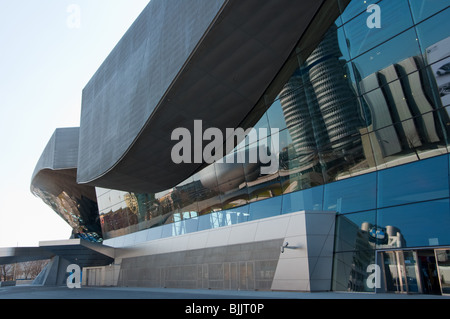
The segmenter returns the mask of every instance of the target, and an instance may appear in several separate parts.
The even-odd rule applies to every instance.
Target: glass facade
[[[337,212],[333,290],[374,291],[366,285],[368,265],[375,263],[377,249],[450,245],[449,162],[448,148],[450,93],[450,2],[439,0],[394,0],[368,1],[352,0],[340,13],[339,17],[313,49],[304,47],[300,44],[253,111],[244,122],[255,128],[279,129],[274,135],[258,140],[258,145],[280,144],[277,153],[278,169],[268,174],[261,174],[261,165],[238,161],[232,164],[224,160],[211,164],[173,188],[156,194],[140,194],[97,188],[99,210],[104,239],[112,238],[151,228],[146,239],[173,236],[303,210],[331,210]],[[227,157],[237,158],[248,155],[256,144],[247,139],[237,145]],[[379,7],[381,28],[370,28],[368,21],[373,17],[367,6],[376,3]],[[336,0],[340,6],[345,1]]]
[[[31,186],[31,193],[41,199],[72,227],[72,238],[79,238],[93,242],[103,242],[102,231],[99,219],[99,212],[96,200],[96,193],[93,187],[85,186],[76,184],[76,169],[66,169],[58,171],[44,170],[40,171],[34,178],[33,184]]]

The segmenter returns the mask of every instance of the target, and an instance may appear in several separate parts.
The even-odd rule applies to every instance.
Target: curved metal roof
[[[324,1],[314,0],[278,0],[274,1],[242,0],[152,0],[102,65],[83,91],[83,97],[77,177],[77,183],[144,193],[156,192],[173,187],[187,178],[200,168],[203,164],[174,164],[171,160],[171,150],[176,141],[171,141],[171,133],[175,128],[182,127],[192,130],[195,118],[203,121],[203,130],[212,127],[221,129],[237,127],[253,108],[287,59]]]

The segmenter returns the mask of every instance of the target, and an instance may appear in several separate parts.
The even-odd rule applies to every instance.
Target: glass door
[[[438,275],[440,283],[441,291],[442,294],[450,294],[450,249],[436,249],[435,252]]]
[[[436,260],[435,253],[435,249],[422,249],[417,251],[419,263],[419,268],[421,281],[421,292],[425,294],[441,294],[441,290],[440,286]]]
[[[401,250],[379,251],[377,255],[382,269],[382,286],[380,291],[398,293],[446,294],[450,296],[450,248],[430,249],[425,248],[417,250]]]
[[[384,272],[385,288],[386,292],[391,292],[400,293],[404,292],[404,282],[403,273],[399,265],[398,256],[395,251],[386,251],[381,253],[381,256],[384,268]]]
[[[406,293],[420,293],[422,289],[421,288],[420,272],[419,272],[417,252],[415,251],[399,251],[398,253],[403,255],[403,263],[405,272],[406,286]]]
[[[386,292],[403,293],[420,293],[421,291],[420,275],[417,260],[417,251],[403,251],[399,250],[397,251],[384,251],[380,253],[382,259],[382,263],[384,267],[384,286]]]

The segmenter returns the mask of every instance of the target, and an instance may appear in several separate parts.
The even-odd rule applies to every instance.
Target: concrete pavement
[[[106,299],[210,299],[300,299],[325,299],[380,300],[384,299],[395,300],[416,300],[420,299],[437,300],[450,300],[450,296],[426,295],[384,294],[362,293],[328,292],[317,292],[313,293],[270,291],[248,291],[226,290],[186,289],[152,288],[124,287],[83,287],[79,289],[74,288],[70,289],[64,286],[58,287],[36,286],[24,286],[6,287],[0,288],[0,299]]]

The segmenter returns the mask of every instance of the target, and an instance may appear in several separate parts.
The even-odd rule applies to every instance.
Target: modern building
[[[384,0],[380,1],[340,0],[152,0],[83,89],[80,128],[57,129],[38,163],[30,188],[73,227],[73,238],[92,251],[106,253],[94,263],[84,262],[83,284],[96,285],[265,290],[380,292],[450,294],[450,170],[449,145],[450,121],[448,92],[450,73],[442,71],[450,61],[450,2],[441,0]],[[204,136],[208,129],[218,128],[235,147],[211,164],[205,158],[175,164],[171,156],[176,143],[171,134],[178,128],[186,128],[192,135],[193,158],[199,158],[212,139]],[[248,153],[264,144],[277,163],[277,169],[262,174],[263,163],[249,161]],[[265,128],[274,134],[254,140],[225,134],[228,128]],[[201,120],[201,131],[193,124]]]

